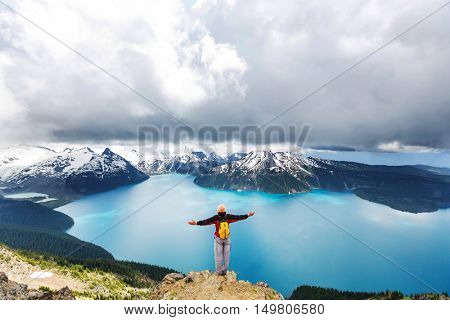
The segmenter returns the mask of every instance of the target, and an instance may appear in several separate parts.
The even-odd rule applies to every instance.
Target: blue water
[[[58,209],[74,218],[76,224],[67,232],[84,240],[93,242],[107,249],[118,259],[126,259],[170,267],[185,272],[196,270],[213,269],[213,226],[191,226],[186,223],[189,219],[197,220],[212,216],[218,203],[226,203],[229,213],[242,214],[250,210],[257,211],[254,217],[231,225],[232,239],[231,269],[235,270],[240,278],[254,282],[265,281],[287,296],[300,284],[306,284],[350,290],[376,291],[396,288],[406,293],[432,291],[424,282],[440,291],[450,292],[450,210],[442,210],[436,213],[418,215],[400,212],[387,207],[362,200],[351,194],[317,191],[300,195],[272,195],[255,192],[216,191],[202,188],[195,185],[192,177],[171,174],[154,177],[138,185],[125,187],[108,192],[83,198]],[[130,217],[123,219],[153,199],[151,203]],[[175,185],[173,189],[158,197],[162,193]]]

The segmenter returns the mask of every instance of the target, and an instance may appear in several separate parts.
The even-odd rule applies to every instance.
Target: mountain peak
[[[112,149],[106,148],[105,149],[102,154],[104,156],[108,156],[115,155],[115,153],[110,150]]]
[[[205,153],[202,151],[192,151],[191,154],[201,160],[205,159],[207,157]]]

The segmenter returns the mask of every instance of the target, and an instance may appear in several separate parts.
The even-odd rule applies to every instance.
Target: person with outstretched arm
[[[215,224],[214,243],[215,267],[217,275],[226,275],[228,270],[231,248],[231,244],[229,224],[238,221],[244,220],[254,215],[254,212],[250,212],[244,215],[234,215],[226,213],[226,209],[224,204],[220,204],[217,209],[217,214],[207,219],[199,221],[190,220],[187,224],[203,226]]]

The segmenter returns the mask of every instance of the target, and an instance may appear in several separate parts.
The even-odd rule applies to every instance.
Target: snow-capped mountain
[[[412,166],[377,166],[350,162],[326,160],[304,156],[295,153],[262,151],[264,152],[251,152],[241,159],[219,166],[211,168],[196,177],[194,183],[204,187],[228,190],[254,190],[272,193],[291,193],[308,192],[314,189],[321,189],[333,191],[350,191],[359,197],[370,201],[387,205],[398,210],[412,212],[428,212],[450,207],[450,177],[441,175]]]
[[[185,154],[177,155],[157,151],[146,161],[134,147],[125,154],[127,160],[107,148],[100,154],[88,148],[67,148],[60,152],[47,148],[22,146],[17,148],[0,149],[0,186],[2,192],[32,192],[45,193],[60,199],[76,198],[80,195],[109,190],[124,185],[140,182],[148,178],[147,174],[181,173],[195,175],[194,183],[204,187],[228,190],[256,190],[271,193],[285,194],[307,192],[316,189],[351,192],[363,199],[387,205],[395,209],[411,212],[428,212],[450,207],[450,177],[437,168],[416,166],[380,166],[341,161],[324,160],[290,152],[275,152],[267,151],[243,153],[236,153],[226,156],[200,151],[187,150]]]
[[[250,152],[240,159],[212,168],[196,178],[194,182],[202,186],[236,190],[257,190],[272,193],[291,193],[306,192],[318,188],[342,191],[356,189],[354,188],[372,186],[372,179],[365,179],[368,168],[375,167],[357,163],[334,161],[304,156],[293,152],[282,152],[261,151],[257,152]]]
[[[198,176],[194,181],[198,185],[222,189],[241,190],[255,190],[273,193],[293,193],[310,191],[313,187],[312,183],[316,177],[309,170],[309,164],[306,159],[292,153],[286,152],[281,152],[261,151],[259,152],[251,152],[247,154],[239,160],[231,161],[225,164],[213,168],[203,174]],[[280,186],[274,183],[274,180],[280,183]]]
[[[86,148],[76,149],[67,148],[61,152],[47,159],[40,161],[17,172],[6,179],[5,183],[9,191],[34,191],[47,193],[51,195],[64,196],[71,194],[88,194],[112,189],[119,186],[133,183],[137,183],[147,179],[149,177],[138,170],[129,162],[107,148],[101,155],[87,147]]]
[[[198,175],[200,173],[205,172],[211,168],[227,163],[229,160],[214,153],[206,154],[201,151],[193,151],[193,152],[181,155],[173,156],[166,156],[160,159],[155,159],[148,161],[140,161],[137,166],[141,170],[149,174],[177,173]]]
[[[55,151],[49,148],[40,146],[34,146],[21,145],[17,146],[6,147],[0,148],[0,182],[5,180],[25,167],[51,157],[57,153]]]
[[[202,165],[206,155],[202,154],[187,154],[179,156],[165,157],[161,159],[155,159],[148,161],[140,161],[137,166],[141,170],[149,174],[161,174],[173,172],[187,174],[192,174],[198,167]]]
[[[236,152],[231,154],[230,153],[227,157],[227,160],[230,162],[241,160],[243,158],[248,154],[244,152]]]
[[[120,186],[137,183],[141,182],[149,178],[146,174],[138,170],[129,162],[120,156],[112,152],[110,149],[106,148],[100,156],[92,157],[90,161],[84,164],[80,169],[73,172],[66,178],[66,186],[80,194],[89,194],[113,189]]]

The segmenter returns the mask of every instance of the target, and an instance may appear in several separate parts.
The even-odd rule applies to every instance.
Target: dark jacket
[[[217,214],[207,219],[203,220],[197,222],[197,225],[202,226],[215,224],[215,236],[219,237],[219,232],[220,222],[224,222],[225,221],[229,223],[229,224],[235,222],[247,219],[249,215],[239,215],[225,214],[223,215]]]

